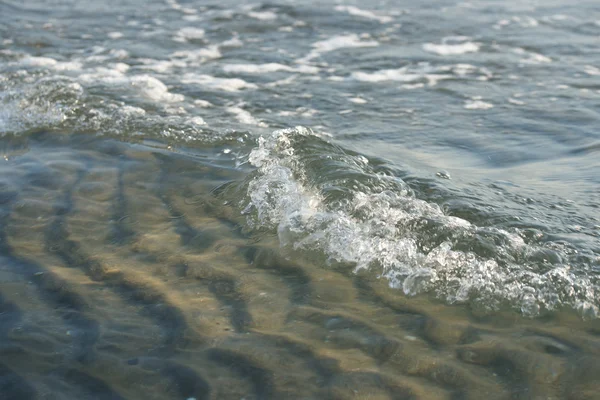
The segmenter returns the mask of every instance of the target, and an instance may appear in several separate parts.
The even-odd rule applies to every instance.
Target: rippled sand
[[[565,312],[541,319],[526,319],[512,313],[477,316],[465,309],[436,303],[425,297],[408,298],[375,276],[283,258],[276,239],[269,235],[247,236],[236,213],[213,193],[222,184],[240,178],[241,173],[214,158],[175,152],[156,144],[131,144],[89,137],[38,134],[5,148],[0,172],[0,399],[510,399],[600,399],[600,324]]]

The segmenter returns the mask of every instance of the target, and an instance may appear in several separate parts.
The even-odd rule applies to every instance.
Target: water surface
[[[599,392],[600,222],[599,211],[600,33],[600,8],[593,1],[572,6],[563,2],[440,2],[435,4],[383,1],[370,5],[347,2],[169,2],[0,2],[0,290],[0,391],[7,399],[89,399],[470,398],[595,398]]]

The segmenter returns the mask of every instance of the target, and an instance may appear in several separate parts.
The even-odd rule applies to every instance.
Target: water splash
[[[418,198],[407,183],[398,177],[376,171],[367,158],[347,151],[323,140],[305,127],[277,131],[259,138],[257,147],[249,153],[249,162],[258,168],[247,183],[243,212],[252,228],[276,230],[282,246],[296,251],[322,253],[328,263],[351,263],[356,270],[372,270],[408,295],[429,293],[449,303],[469,303],[471,307],[487,312],[508,306],[530,316],[565,307],[576,309],[584,316],[597,317],[599,301],[599,282],[596,276],[580,266],[574,268],[561,262],[569,257],[559,251],[556,260],[549,262],[549,247],[532,242],[527,243],[518,230],[508,231],[494,226],[480,227],[464,219],[446,214],[439,205]]]

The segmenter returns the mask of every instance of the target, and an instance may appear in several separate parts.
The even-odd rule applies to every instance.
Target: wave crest
[[[438,204],[419,199],[408,184],[360,154],[352,153],[322,139],[307,128],[297,127],[276,131],[258,139],[258,144],[249,155],[249,162],[257,168],[247,182],[243,211],[251,228],[276,230],[282,246],[297,251],[323,254],[328,263],[351,263],[356,270],[373,270],[408,295],[430,293],[449,303],[469,303],[471,307],[486,312],[509,306],[531,316],[565,307],[577,309],[585,316],[597,317],[598,311],[598,278],[581,268],[575,269],[559,261],[567,258],[558,253],[553,262],[543,255],[551,251],[546,247],[525,241],[519,230],[508,231],[491,226],[481,227],[464,219],[446,214]]]

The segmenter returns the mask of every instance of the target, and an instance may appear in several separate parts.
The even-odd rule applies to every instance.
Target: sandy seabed
[[[600,399],[600,325],[567,312],[540,319],[527,319],[511,312],[481,316],[464,307],[439,304],[424,297],[408,298],[372,274],[355,274],[351,268],[335,268],[284,257],[273,235],[247,235],[237,212],[218,198],[213,189],[242,175],[215,162],[170,151],[165,147],[82,136],[37,134],[25,140],[21,149],[10,149],[0,166],[0,399],[474,399]]]

